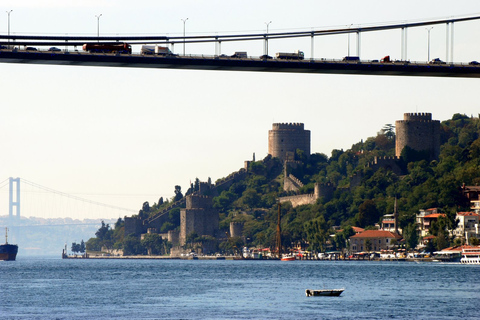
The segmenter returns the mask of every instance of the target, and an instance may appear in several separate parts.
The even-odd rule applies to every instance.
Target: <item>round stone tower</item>
[[[310,156],[310,130],[304,130],[304,123],[274,123],[272,126],[272,130],[269,130],[268,145],[268,153],[274,157],[280,158],[282,161],[289,160],[294,160],[294,156],[297,149],[300,149],[304,151],[306,156]]]
[[[242,237],[243,235],[244,222],[230,222],[230,236],[233,237]]]
[[[396,156],[400,157],[403,149],[407,146],[417,151],[428,151],[430,155],[430,160],[438,160],[440,152],[440,121],[436,120],[432,120],[432,113],[404,113],[404,120],[396,120]]]

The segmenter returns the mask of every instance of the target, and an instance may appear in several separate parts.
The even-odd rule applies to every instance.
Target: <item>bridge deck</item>
[[[272,59],[264,60],[252,58],[246,58],[242,59],[226,57],[204,56],[168,56],[129,54],[115,54],[75,52],[19,51],[0,50],[0,63],[18,63],[64,65],[91,66],[114,67],[149,68],[195,69],[200,70],[218,70],[241,71],[270,72],[313,73],[352,74],[377,75],[415,76],[440,77],[461,77],[480,78],[480,66],[465,64],[439,64],[417,63],[402,61],[386,63],[367,61],[354,62],[330,60],[290,60]]]

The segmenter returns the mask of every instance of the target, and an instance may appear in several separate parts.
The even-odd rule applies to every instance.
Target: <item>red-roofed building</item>
[[[367,230],[363,232],[350,237],[350,252],[375,251],[386,250],[391,248],[397,241],[403,238],[398,234],[393,233],[389,231],[381,230]]]

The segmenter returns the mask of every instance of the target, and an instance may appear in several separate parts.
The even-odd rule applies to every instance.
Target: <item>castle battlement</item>
[[[186,208],[188,209],[207,208],[211,208],[212,206],[212,197],[203,195],[190,195],[186,197]]]
[[[382,163],[394,161],[399,161],[400,159],[400,157],[396,156],[382,156],[384,157],[375,156],[373,162],[370,162],[369,165],[381,164]]]
[[[427,121],[432,120],[432,114],[430,113],[404,113],[404,120],[409,121],[418,121],[422,120]]]
[[[411,122],[420,123],[440,123],[440,121],[438,120],[421,120],[415,119],[411,119],[409,120],[396,120],[396,123],[407,123]]]
[[[272,129],[275,130],[304,130],[304,124],[302,123],[275,123],[272,125]]]

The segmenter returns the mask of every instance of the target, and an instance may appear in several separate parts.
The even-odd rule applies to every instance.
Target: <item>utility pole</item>
[[[276,239],[278,251],[278,258],[281,259],[282,257],[282,250],[281,231],[281,205],[279,201],[278,204],[278,209],[277,228],[277,232]]]

